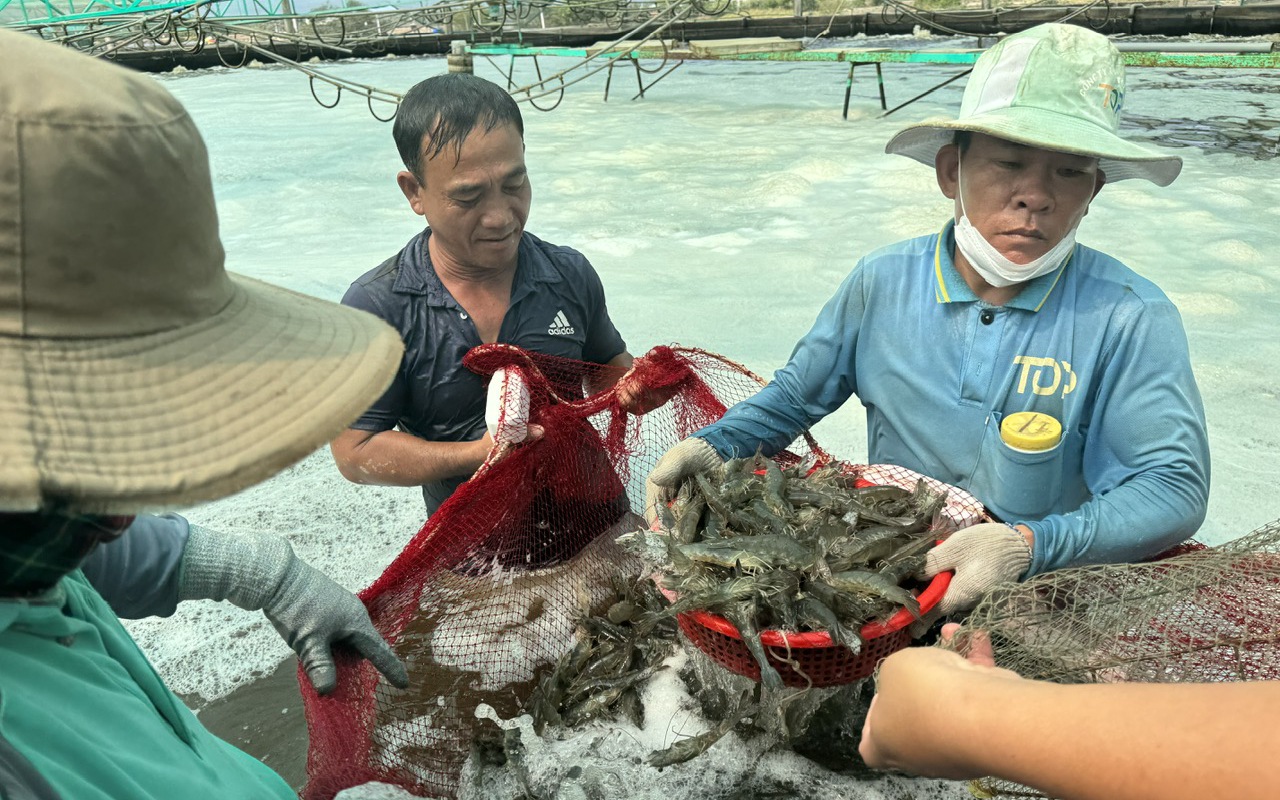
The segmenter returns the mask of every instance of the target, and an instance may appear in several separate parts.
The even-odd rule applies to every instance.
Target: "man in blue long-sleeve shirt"
[[[925,572],[957,571],[939,613],[966,609],[994,585],[1069,565],[1140,560],[1190,536],[1204,519],[1209,483],[1209,459],[1203,411],[1178,310],[1156,286],[1111,257],[1075,243],[1076,228],[1104,183],[1133,177],[1166,186],[1180,171],[1180,160],[1133,145],[1115,135],[1124,92],[1123,61],[1107,38],[1072,25],[1044,25],[1007,38],[980,57],[966,90],[959,119],[909,127],[885,148],[935,166],[942,194],[956,201],[955,218],[935,234],[885,247],[861,259],[770,385],[664,455],[650,477],[649,500],[656,503],[689,473],[758,449],[772,455],[855,394],[867,409],[870,460],[904,466],[970,490],[1004,523],[978,525],[956,534],[932,552]],[[1041,438],[1026,435],[1028,425],[1046,429]]]

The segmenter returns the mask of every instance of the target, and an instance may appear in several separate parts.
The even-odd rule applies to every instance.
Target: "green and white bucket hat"
[[[932,167],[939,149],[953,140],[955,130],[976,132],[1039,148],[1099,158],[1108,183],[1138,177],[1165,187],[1181,172],[1182,159],[1142,147],[1120,137],[1117,133],[1125,94],[1124,64],[1121,54],[1106,37],[1072,24],[1044,24],[1004,38],[979,57],[965,89],[959,117],[953,120],[932,120],[908,126],[886,144],[885,153],[905,155]]]

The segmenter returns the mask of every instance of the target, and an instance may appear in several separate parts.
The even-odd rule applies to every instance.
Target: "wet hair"
[[[400,104],[393,127],[393,136],[404,166],[421,180],[424,136],[429,138],[427,159],[434,158],[447,147],[452,147],[456,157],[460,159],[463,142],[478,125],[487,133],[504,124],[513,124],[523,138],[523,120],[515,100],[497,85],[485,79],[462,73],[448,73],[421,81],[409,90]]]

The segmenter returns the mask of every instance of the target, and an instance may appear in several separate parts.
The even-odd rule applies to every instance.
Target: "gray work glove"
[[[1022,533],[1010,526],[1002,523],[982,523],[959,531],[928,552],[923,573],[926,578],[952,569],[955,573],[945,594],[935,607],[911,628],[912,636],[920,636],[940,617],[971,609],[991,589],[1000,584],[1019,580],[1029,567],[1032,556],[1031,549]]]
[[[261,610],[298,656],[316,692],[326,695],[336,687],[337,671],[331,650],[335,643],[347,644],[372,663],[396,688],[408,687],[407,669],[377,632],[360,600],[334,581],[297,557],[286,539],[265,534],[231,535],[192,525],[182,560],[178,589],[179,600],[198,599],[226,600],[245,610]]]
[[[681,441],[669,449],[659,460],[645,482],[645,519],[651,527],[658,515],[658,507],[670,502],[683,480],[697,473],[722,465],[724,461],[706,441],[697,437],[691,437]]]

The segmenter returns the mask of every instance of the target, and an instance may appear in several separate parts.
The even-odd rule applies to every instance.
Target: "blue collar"
[[[953,254],[955,249],[954,232],[955,221],[951,219],[938,235],[935,245],[934,270],[935,278],[935,298],[938,303],[965,302],[977,302],[978,298],[959,273],[954,263]],[[1059,269],[1026,283],[1016,296],[1007,302],[1004,306],[1036,312],[1043,306],[1065,272],[1075,255],[1074,249]]]

